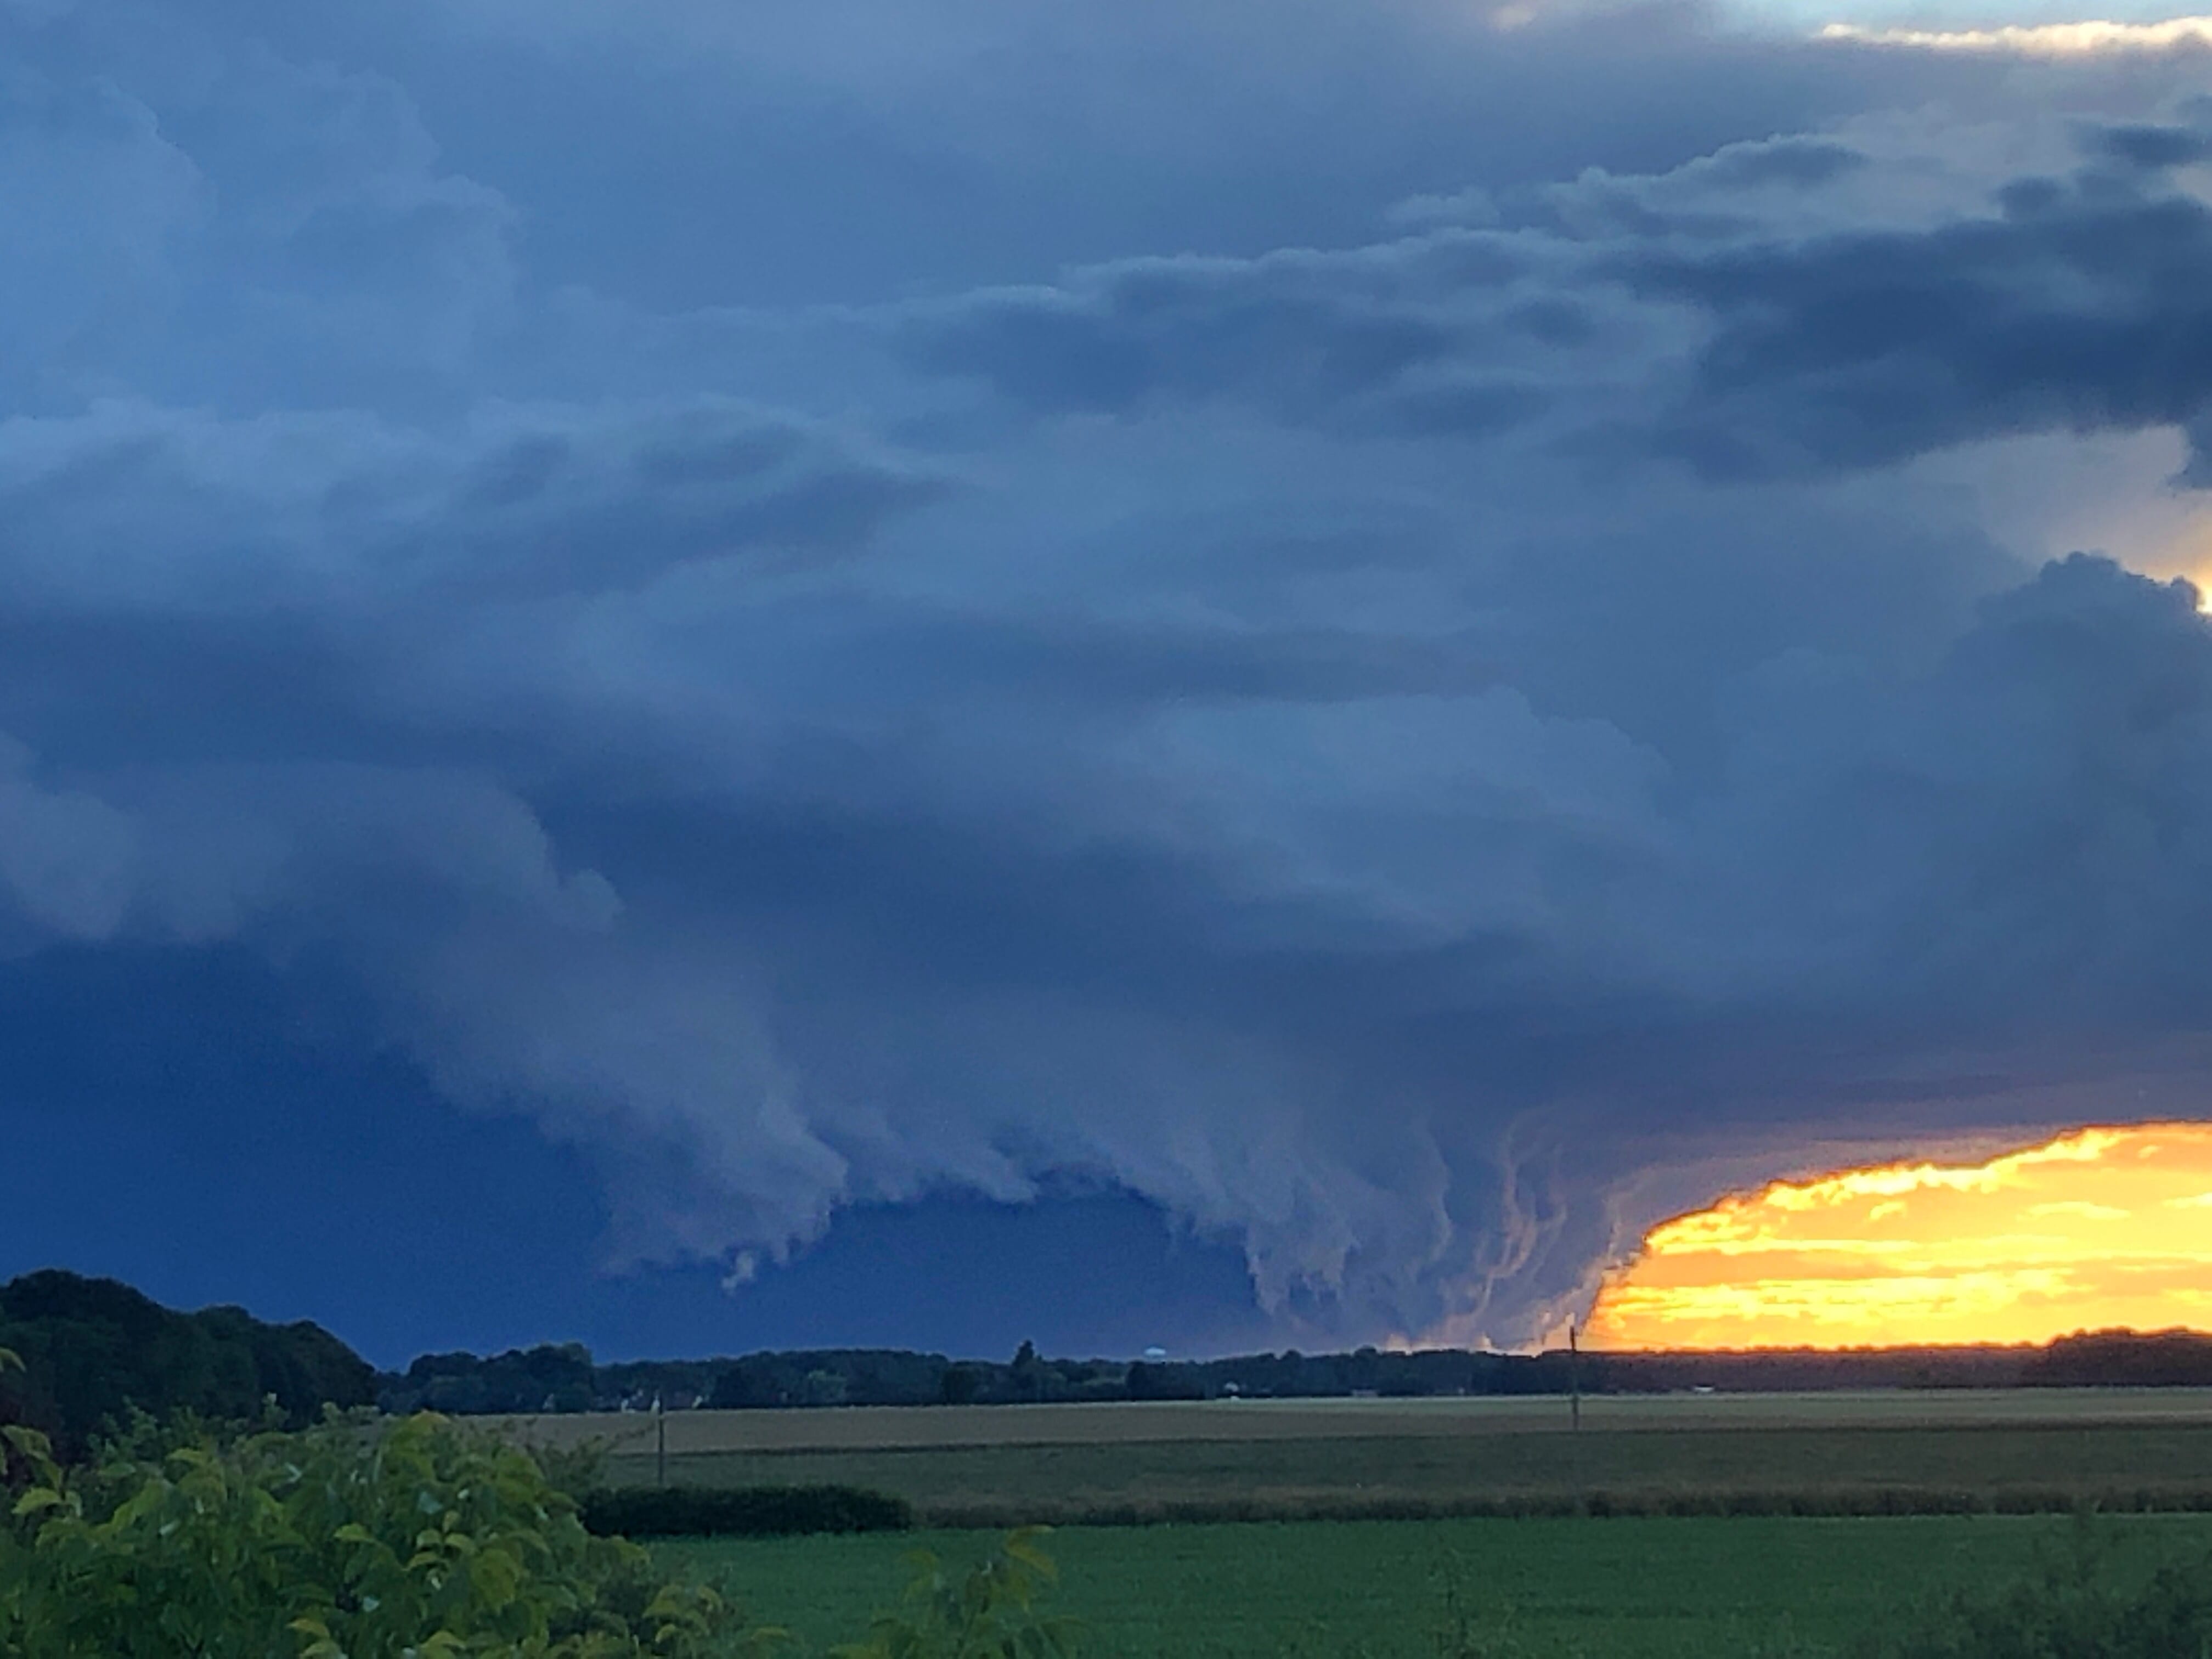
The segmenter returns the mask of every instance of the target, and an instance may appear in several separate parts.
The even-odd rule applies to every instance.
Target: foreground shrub
[[[915,1522],[912,1506],[903,1498],[850,1486],[821,1485],[717,1489],[677,1486],[594,1492],[582,1501],[582,1520],[592,1533],[634,1537],[755,1536],[906,1530]]]
[[[1955,1593],[1923,1608],[1907,1630],[1870,1641],[1861,1651],[1875,1659],[2206,1659],[2212,1655],[2212,1558],[2168,1565],[2146,1581],[2129,1582],[2114,1570],[2110,1536],[2087,1514],[2078,1524],[2071,1551],[2046,1560],[2038,1572],[2003,1589]]]
[[[898,1610],[876,1618],[867,1642],[834,1650],[834,1659],[1067,1659],[1075,1653],[1079,1629],[1073,1620],[1042,1614],[1036,1604],[1056,1580],[1056,1568],[1038,1544],[1042,1528],[1012,1531],[994,1554],[958,1578],[947,1574],[934,1554],[918,1551],[911,1559],[916,1568]]]
[[[25,1474],[0,1526],[0,1653],[22,1659],[459,1659],[462,1655],[518,1659],[689,1659],[716,1651],[736,1621],[711,1590],[661,1581],[638,1546],[588,1534],[575,1508],[525,1452],[432,1415],[390,1424],[336,1419],[310,1431],[262,1431],[226,1440],[202,1432],[139,1428],[82,1471],[61,1468],[43,1437],[21,1426],[2,1431]]]

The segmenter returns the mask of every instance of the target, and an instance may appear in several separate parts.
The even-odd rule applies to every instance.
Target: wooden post
[[[1571,1319],[1569,1334],[1570,1344],[1571,1423],[1571,1430],[1578,1431],[1580,1427],[1581,1403],[1579,1380],[1579,1360],[1577,1322]]]
[[[661,1395],[657,1394],[653,1403],[656,1427],[656,1484],[664,1489],[666,1486],[666,1438],[665,1410]]]

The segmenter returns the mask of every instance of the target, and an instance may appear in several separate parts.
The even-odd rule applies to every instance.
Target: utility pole
[[[661,1395],[656,1394],[653,1404],[656,1430],[656,1485],[664,1488],[667,1486],[666,1469],[666,1435],[665,1411]]]
[[[1579,1431],[1581,1413],[1581,1398],[1579,1381],[1579,1360],[1577,1328],[1575,1321],[1571,1318],[1569,1331],[1571,1401],[1571,1429]]]

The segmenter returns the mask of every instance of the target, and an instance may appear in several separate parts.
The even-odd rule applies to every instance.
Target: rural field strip
[[[748,1452],[933,1449],[1001,1447],[1439,1437],[1568,1431],[1568,1403],[1563,1396],[1486,1396],[1395,1400],[1353,1399],[1081,1403],[962,1407],[865,1407],[677,1412],[665,1416],[666,1449],[671,1457]],[[1583,1401],[1583,1431],[1682,1429],[1969,1428],[2012,1426],[2212,1426],[2212,1389],[2113,1389],[1831,1392],[1814,1394],[1595,1395]],[[596,1443],[613,1452],[635,1453],[654,1445],[656,1422],[649,1414],[606,1412],[494,1419],[526,1440],[563,1448]]]
[[[1373,1522],[1061,1529],[1048,1543],[1063,1574],[1049,1607],[1081,1622],[1085,1652],[1121,1659],[1279,1659],[1354,1654],[1367,1659],[1437,1659],[1440,1653],[1569,1659],[1602,1655],[1647,1659],[1717,1659],[1717,1655],[1844,1656],[1863,1636],[1909,1614],[1925,1595],[2014,1581],[2070,1543],[2070,1516],[2019,1520],[1948,1517],[1862,1521],[1725,1519]],[[945,1533],[671,1542],[653,1547],[663,1560],[714,1581],[764,1624],[788,1627],[818,1650],[864,1626],[908,1571],[901,1559],[920,1543],[962,1566],[990,1547],[988,1537]],[[2111,1563],[2134,1577],[2212,1548],[2212,1517],[2187,1516],[2116,1522],[2107,1537]]]

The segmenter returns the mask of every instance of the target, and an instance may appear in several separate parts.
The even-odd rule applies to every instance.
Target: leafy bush
[[[2071,1552],[2047,1559],[2038,1572],[2005,1589],[1955,1593],[1923,1609],[1906,1631],[1873,1638],[1862,1650],[1874,1659],[2212,1659],[2212,1558],[2167,1565],[2146,1583],[2130,1583],[2112,1569],[2110,1534],[2086,1513],[2079,1522]]]
[[[1056,1567],[1038,1545],[1042,1528],[1024,1528],[1010,1534],[994,1554],[957,1579],[947,1575],[935,1555],[921,1551],[910,1557],[916,1569],[897,1611],[878,1616],[866,1642],[833,1650],[836,1659],[1064,1659],[1075,1652],[1079,1629],[1072,1620],[1041,1615],[1035,1604],[1056,1579]]]
[[[13,1440],[0,1438],[0,1500],[6,1500],[20,1486],[27,1483],[31,1469]],[[21,1373],[26,1369],[21,1357],[10,1349],[0,1346],[0,1379],[5,1379],[10,1372]],[[5,1390],[0,1389],[0,1430],[16,1422],[21,1413]],[[42,1447],[46,1444],[42,1439],[37,1443]]]
[[[20,1425],[0,1430],[29,1477],[0,1525],[0,1651],[19,1659],[456,1659],[470,1655],[513,1659],[690,1659],[709,1653],[736,1621],[711,1590],[661,1581],[638,1546],[589,1534],[569,1499],[525,1452],[426,1414],[393,1424],[335,1418],[310,1431],[262,1431],[224,1442],[190,1428],[156,1431],[147,1419],[83,1471],[61,1468],[43,1436]]]
[[[822,1533],[848,1533],[909,1529],[915,1521],[912,1506],[902,1498],[851,1486],[819,1485],[718,1489],[679,1486],[596,1492],[583,1500],[582,1518],[586,1528],[594,1534],[648,1537],[699,1536],[760,1536]]]

